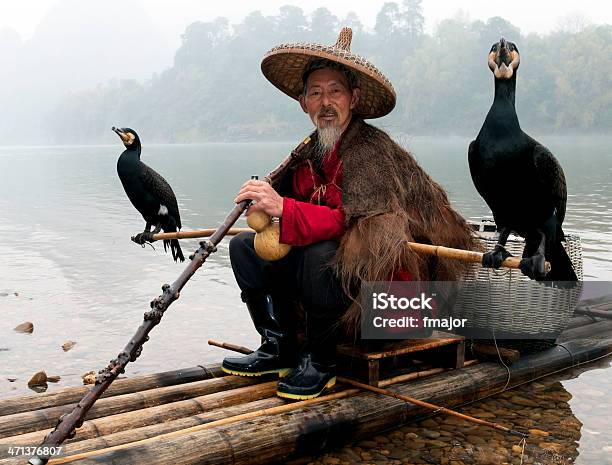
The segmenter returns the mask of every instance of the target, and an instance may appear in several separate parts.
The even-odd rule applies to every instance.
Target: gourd
[[[256,231],[254,242],[255,251],[260,258],[270,261],[276,261],[286,256],[291,249],[290,245],[280,243],[280,226],[278,222],[272,221],[272,218],[264,212],[260,210],[249,213],[247,217],[247,224]]]

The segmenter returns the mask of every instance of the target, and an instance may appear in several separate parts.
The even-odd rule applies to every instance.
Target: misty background
[[[381,3],[373,10],[336,14],[324,6],[309,10],[290,4],[277,6],[272,2],[242,2],[244,11],[210,19],[183,17],[180,30],[160,26],[160,1],[147,2],[110,0],[104,3],[63,0],[47,3],[45,10],[32,9],[33,18],[41,17],[28,35],[4,24],[0,28],[0,145],[91,144],[115,142],[110,126],[129,126],[137,130],[145,143],[272,140],[290,140],[309,130],[310,124],[297,105],[262,78],[259,66],[265,52],[279,43],[305,41],[333,44],[342,25],[353,27],[353,51],[369,59],[390,78],[397,91],[398,103],[393,113],[375,123],[396,134],[476,136],[493,98],[493,77],[486,64],[490,46],[502,36],[516,43],[521,55],[517,89],[517,109],[523,129],[533,134],[576,134],[609,133],[612,126],[612,25],[596,24],[581,14],[568,14],[549,27],[538,30],[533,21],[525,32],[503,14],[514,15],[513,9],[501,9],[500,15],[474,20],[465,12],[442,8],[446,2],[401,1]],[[605,14],[594,18],[606,22]],[[433,5],[441,6],[433,15]]]

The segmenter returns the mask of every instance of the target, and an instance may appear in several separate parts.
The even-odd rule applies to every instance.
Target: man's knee
[[[298,276],[300,295],[302,302],[313,311],[322,311],[327,312],[333,310],[338,306],[343,307],[345,298],[339,281],[332,267],[332,263],[339,244],[335,241],[324,241],[304,247],[304,254],[302,263],[302,267]]]
[[[329,267],[333,258],[334,257],[339,245],[337,241],[329,240],[309,245],[304,247],[303,256],[304,265],[307,267],[314,267],[318,273]]]
[[[250,253],[254,250],[254,233],[247,232],[243,232],[233,237],[230,241],[229,246],[230,261],[235,262],[233,261],[239,260],[245,256],[245,254]]]

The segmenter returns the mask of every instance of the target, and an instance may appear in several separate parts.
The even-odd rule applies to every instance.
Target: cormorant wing
[[[552,153],[544,146],[534,141],[535,145],[533,149],[533,158],[538,178],[544,184],[547,192],[550,192],[553,202],[553,204],[556,209],[559,226],[564,220],[566,211],[567,195],[567,188],[564,173],[559,163]]]
[[[144,165],[139,177],[141,181],[148,191],[159,200],[160,204],[165,205],[168,209],[169,215],[174,218],[178,229],[182,229],[177,199],[171,187],[163,177],[153,169],[146,164],[142,163]]]
[[[468,163],[472,180],[476,189],[481,196],[486,202],[487,198],[482,191],[482,186],[480,180],[480,176],[477,170],[476,164],[478,159],[478,147],[477,140],[473,140],[470,144],[468,150]]]

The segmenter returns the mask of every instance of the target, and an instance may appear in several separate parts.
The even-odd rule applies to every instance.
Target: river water
[[[61,377],[59,384],[50,384],[50,390],[81,383],[80,375],[90,370],[99,370],[121,350],[141,322],[150,300],[159,294],[161,284],[174,281],[185,265],[175,264],[161,246],[141,248],[130,241],[130,236],[142,230],[145,222],[130,204],[117,177],[115,165],[122,148],[118,144],[106,146],[5,147],[0,149],[0,366],[0,397],[28,393],[27,380],[38,370]],[[223,340],[254,347],[258,340],[241,302],[228,260],[226,240],[190,282],[153,332],[138,362],[128,367],[127,376],[216,362],[225,354],[207,345],[208,338]],[[184,230],[216,226],[232,208],[232,200],[239,186],[253,174],[264,175],[292,149],[293,143],[260,143],[252,144],[145,145],[142,158],[170,182],[179,200]],[[560,160],[566,174],[569,197],[564,231],[579,234],[583,241],[585,280],[612,280],[612,137],[539,137]],[[491,215],[472,185],[467,164],[468,138],[404,138],[399,140],[413,152],[423,167],[446,188],[454,205],[467,218],[478,220]],[[612,382],[612,371],[609,367],[596,377],[596,383],[609,392]],[[513,189],[520,189],[521,179],[503,179],[499,185],[511,195]],[[13,328],[26,320],[34,324],[33,334],[16,333]],[[580,383],[567,383],[566,387],[575,396],[584,396]],[[184,241],[185,256],[197,248],[197,241]],[[77,341],[73,349],[65,353],[60,346],[67,340]],[[588,430],[589,412],[580,419]],[[582,373],[581,379],[589,379],[595,371]],[[242,219],[236,226],[246,226]]]

